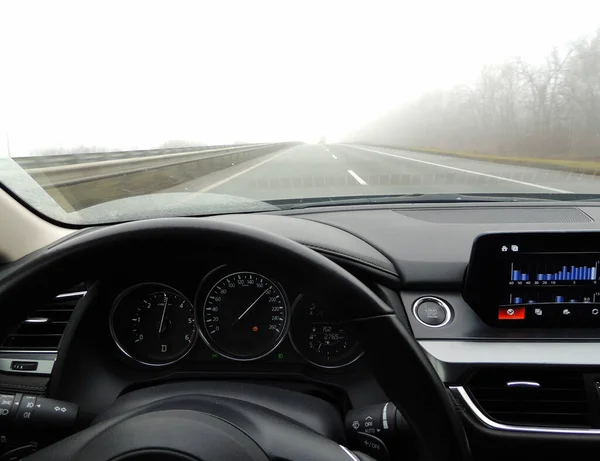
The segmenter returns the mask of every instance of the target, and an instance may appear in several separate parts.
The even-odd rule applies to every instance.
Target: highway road
[[[169,189],[169,191],[198,191],[236,195],[263,200],[310,197],[414,193],[600,193],[600,178],[591,175],[510,165],[379,147],[339,144],[305,144],[283,150],[204,176]]]

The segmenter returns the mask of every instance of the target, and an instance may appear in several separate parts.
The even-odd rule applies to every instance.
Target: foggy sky
[[[592,34],[600,25],[600,1],[503,1],[487,2],[466,0],[402,2],[341,1],[129,1],[67,2],[55,1],[0,2],[0,156],[6,155],[6,136],[13,156],[24,155],[38,148],[92,145],[123,149],[153,147],[162,142],[178,139],[218,144],[239,141],[315,140],[323,133],[333,142],[382,112],[425,91],[473,80],[483,64],[500,62],[518,55],[531,62],[544,57],[553,46],[561,46],[583,34]]]

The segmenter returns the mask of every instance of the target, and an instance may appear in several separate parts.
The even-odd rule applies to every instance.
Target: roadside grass
[[[555,159],[527,157],[504,156],[455,151],[427,148],[408,148],[407,150],[418,152],[435,154],[491,162],[551,169],[575,172],[595,175],[600,173],[600,161],[573,159]]]

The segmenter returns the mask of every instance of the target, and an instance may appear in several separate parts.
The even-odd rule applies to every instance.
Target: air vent
[[[577,372],[561,370],[506,370],[481,370],[470,379],[467,387],[479,407],[492,419],[504,424],[549,427],[590,427],[589,411],[584,382],[583,375]]]
[[[78,291],[59,295],[50,302],[45,304],[32,315],[22,322],[5,338],[0,347],[0,352],[7,351],[40,351],[57,352],[64,331],[78,301],[85,295],[85,291]]]

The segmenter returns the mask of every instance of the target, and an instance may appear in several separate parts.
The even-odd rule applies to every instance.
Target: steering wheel
[[[306,281],[335,293],[340,302],[345,320],[354,323],[368,363],[379,384],[410,424],[416,438],[421,460],[469,460],[470,454],[466,435],[445,388],[424,352],[393,311],[359,280],[327,258],[296,242],[256,228],[209,218],[170,218],[138,221],[78,232],[15,263],[0,283],[0,306],[10,305],[10,301],[29,295],[49,294],[59,284],[80,282],[83,277],[92,277],[155,248],[173,246],[191,252],[209,248],[222,247],[239,254],[251,254],[284,262]],[[329,461],[369,459],[361,454],[352,453],[314,428],[323,409],[315,407],[314,399],[307,402],[303,409],[306,418],[315,420],[312,428],[273,408],[290,402],[288,391],[266,393],[260,386],[224,386],[217,392],[206,390],[199,382],[192,386],[189,382],[156,386],[127,394],[120,398],[89,427],[39,451],[27,458],[32,461],[109,460],[129,461],[146,459],[219,461],[302,460]],[[298,393],[293,399],[303,399]]]

